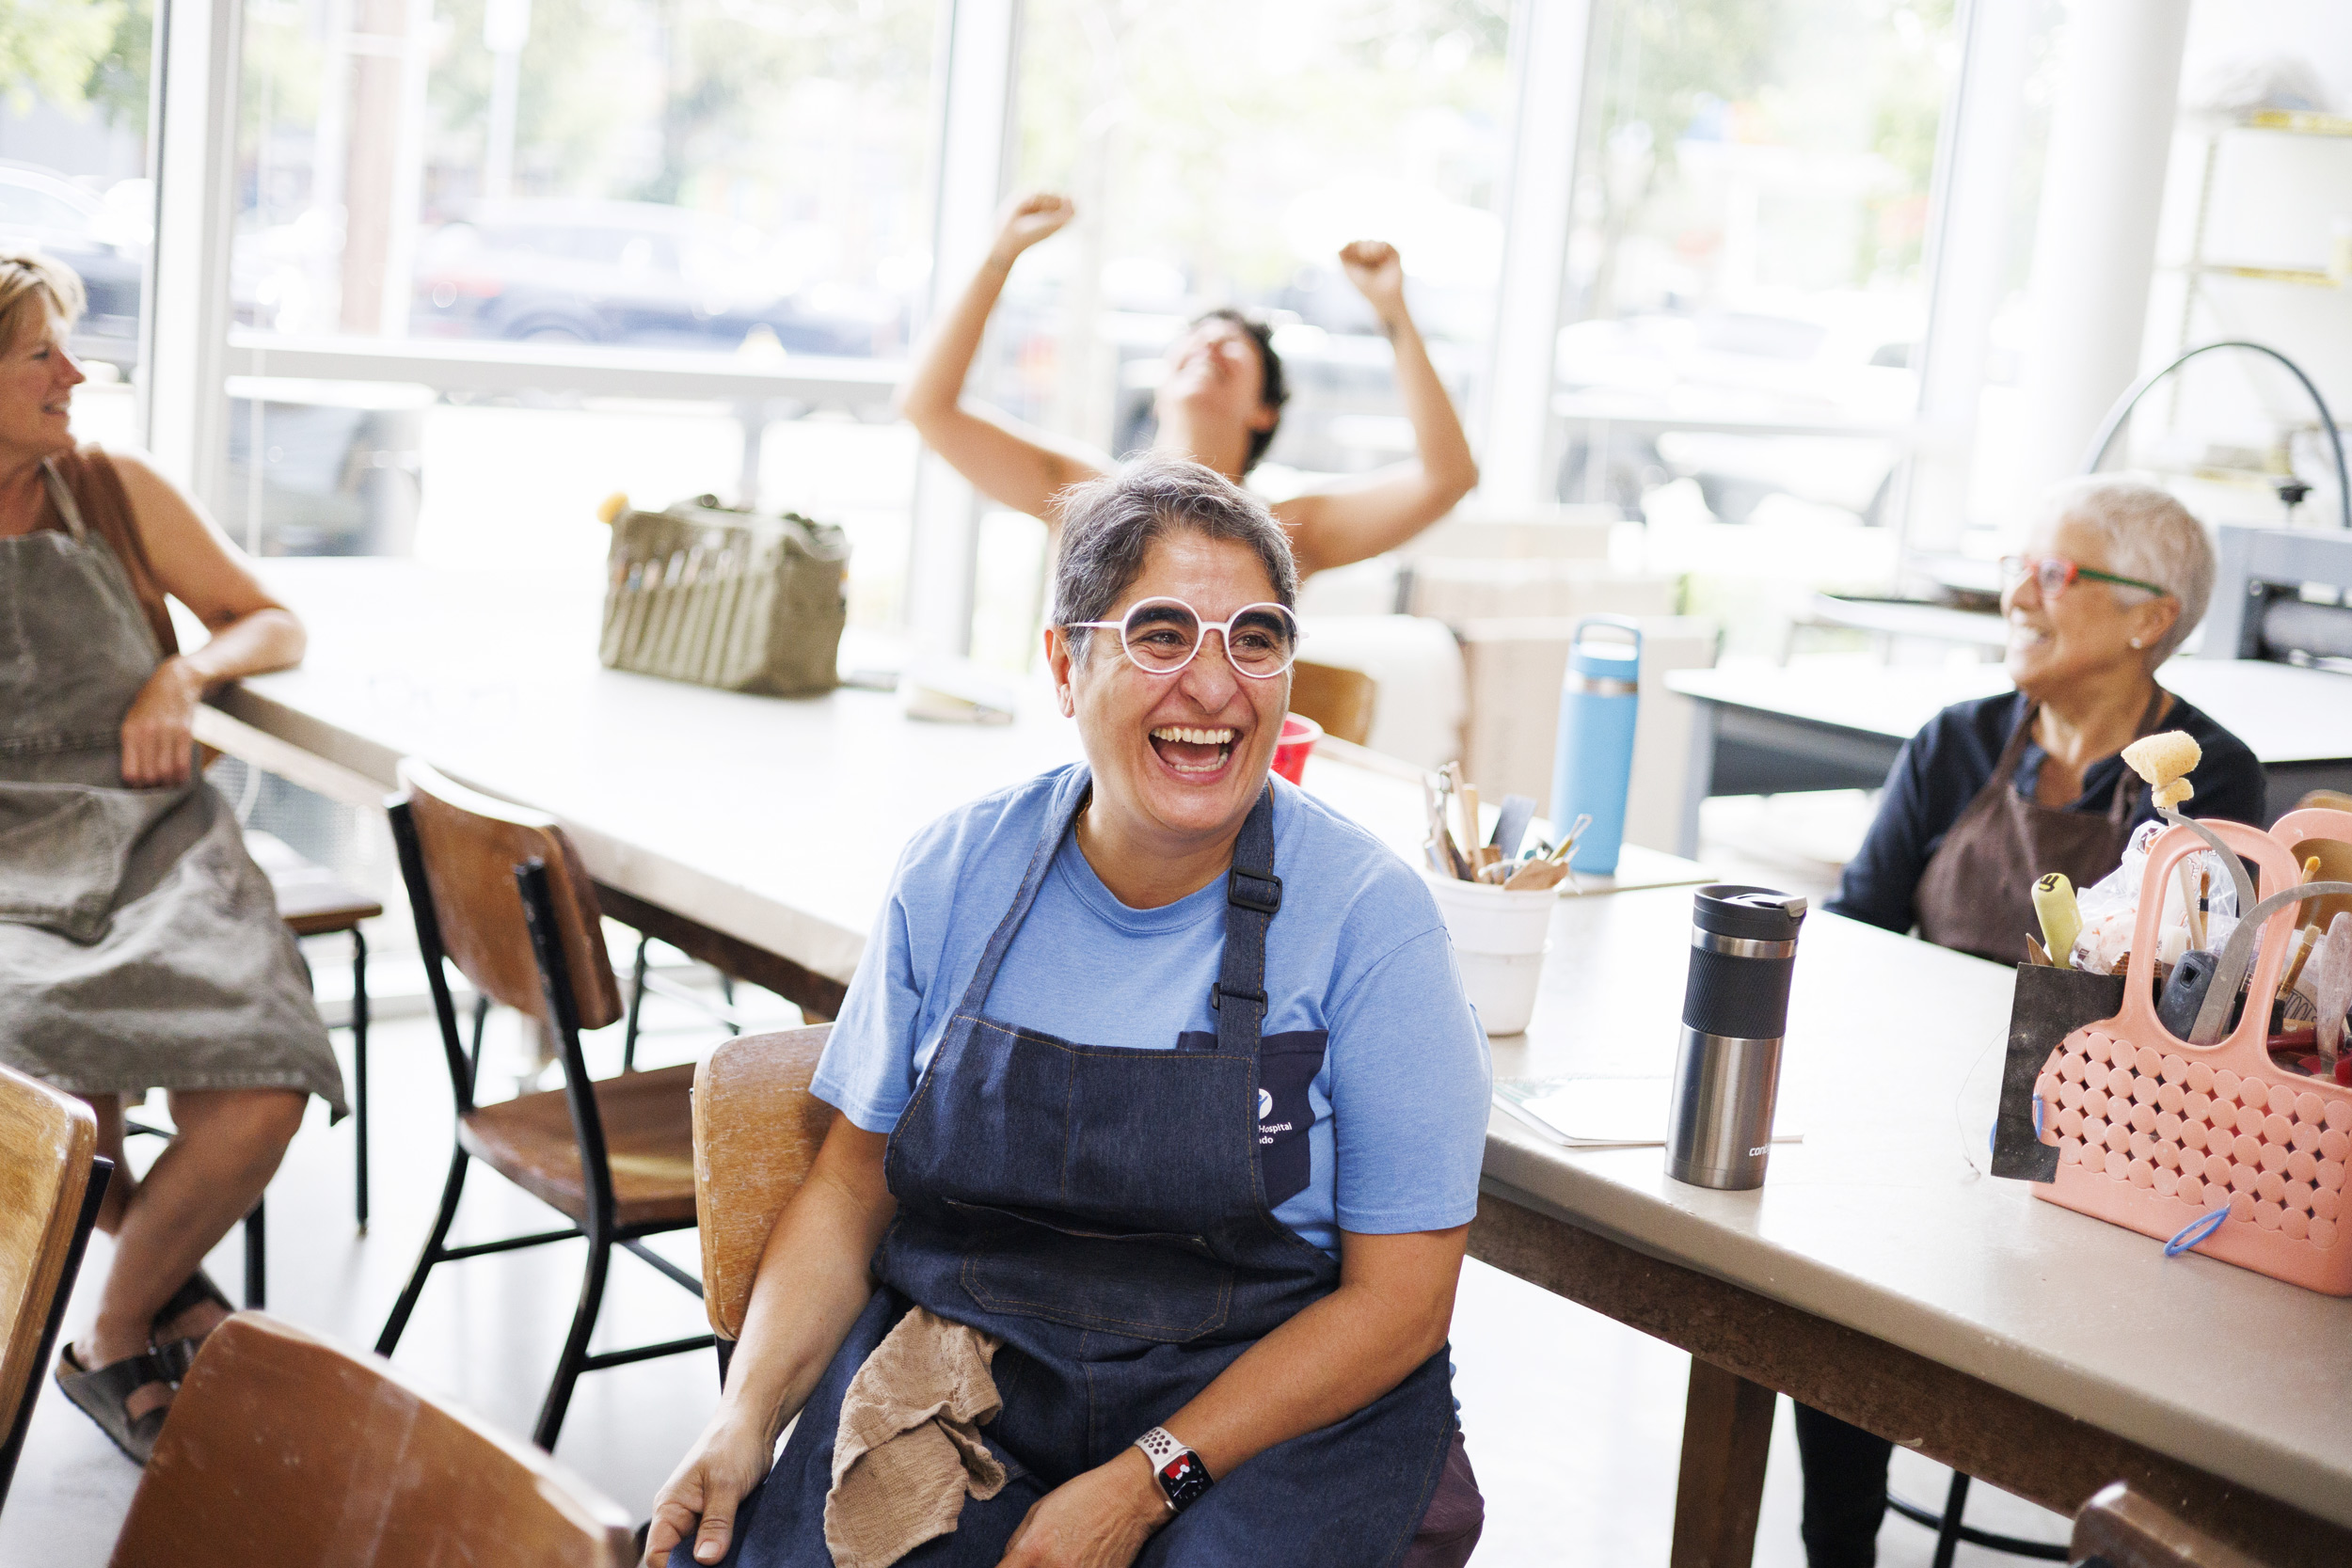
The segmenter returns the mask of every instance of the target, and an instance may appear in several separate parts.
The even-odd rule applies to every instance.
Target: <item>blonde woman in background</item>
[[[58,1385],[134,1462],[145,1463],[186,1361],[230,1308],[199,1265],[260,1197],[314,1093],[342,1114],[342,1084],[297,953],[229,807],[194,770],[193,716],[203,694],[230,680],[295,663],[306,641],[300,624],[260,585],[244,558],[183,492],[137,455],[76,444],[70,429],[72,389],[85,379],[66,345],[85,293],[72,271],[34,253],[0,251],[0,1062],[89,1101],[115,1170],[97,1222],[115,1243],[95,1323],[59,1354]],[[123,1103],[163,1087],[178,1133],[141,1180],[123,1163]],[[199,651],[179,653],[166,596],[183,603],[213,634]]]

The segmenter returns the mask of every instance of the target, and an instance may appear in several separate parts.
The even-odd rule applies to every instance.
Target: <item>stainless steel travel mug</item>
[[[1667,1175],[1679,1181],[1722,1190],[1750,1190],[1763,1184],[1772,1135],[1780,1058],[1798,931],[1806,911],[1805,899],[1761,887],[1712,883],[1697,890],[1680,1040],[1673,1080],[1667,1132]]]

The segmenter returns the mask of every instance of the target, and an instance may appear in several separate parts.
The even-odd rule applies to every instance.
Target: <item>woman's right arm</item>
[[[896,1209],[882,1174],[887,1134],[864,1132],[844,1117],[836,1117],[803,1184],[782,1213],[766,1245],[718,1411],[656,1499],[644,1563],[660,1568],[677,1543],[692,1534],[696,1561],[715,1562],[726,1552],[740,1499],[767,1475],[779,1433],[806,1400],[873,1293],[868,1264]]]
[[[1070,485],[1101,476],[1109,466],[1106,458],[981,405],[965,403],[961,393],[991,314],[1012,266],[1022,252],[1064,227],[1075,211],[1066,197],[1029,193],[1007,205],[996,240],[971,281],[916,353],[909,377],[893,397],[895,409],[913,425],[927,443],[976,487],[998,503],[1043,519],[1053,496]]]
[[[1824,907],[1829,911],[1899,933],[1909,932],[1916,923],[1916,891],[1929,861],[1924,847],[1931,832],[1923,819],[1928,808],[1929,781],[1935,763],[1934,733],[1942,721],[1940,715],[1904,745],[1891,769],[1863,844],[1842,870],[1837,893]]]

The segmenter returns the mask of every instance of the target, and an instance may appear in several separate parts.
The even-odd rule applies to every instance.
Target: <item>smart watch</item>
[[[1146,1455],[1170,1512],[1180,1513],[1209,1491],[1215,1481],[1199,1456],[1164,1428],[1154,1427],[1133,1444]]]

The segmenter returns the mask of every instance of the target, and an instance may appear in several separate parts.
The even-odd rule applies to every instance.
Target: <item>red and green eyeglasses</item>
[[[2086,567],[2067,558],[2007,555],[1999,560],[2004,588],[2015,585],[2031,577],[2044,599],[2055,600],[2078,578],[2141,590],[2162,597],[2172,596],[2169,590],[2154,583]]]

